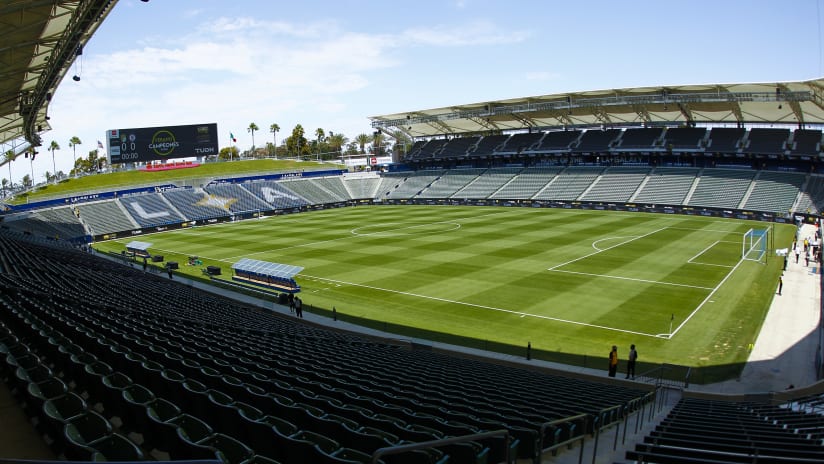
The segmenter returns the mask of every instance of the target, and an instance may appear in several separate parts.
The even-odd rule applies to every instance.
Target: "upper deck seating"
[[[483,157],[492,155],[497,149],[501,148],[510,137],[509,135],[504,135],[495,135],[485,136],[479,141],[475,150],[472,154],[473,157]]]
[[[676,128],[668,128],[664,134],[663,148],[679,151],[686,150],[684,151],[698,150],[702,148],[702,144],[706,136],[707,129],[703,127],[680,127]]]
[[[786,143],[790,133],[788,129],[760,128],[752,128],[749,132],[746,144],[743,149],[746,153],[768,155],[782,155],[786,150]]]
[[[567,152],[570,150],[570,146],[578,140],[581,135],[582,131],[578,130],[570,130],[566,131],[549,131],[535,150],[539,152]]]
[[[802,129],[796,129],[793,134],[793,142],[790,148],[790,154],[798,156],[815,156],[819,154],[821,150],[822,134],[822,130]]]
[[[606,152],[611,148],[612,144],[621,134],[621,129],[596,130],[588,130],[583,133],[577,146],[572,146],[572,151],[578,153],[589,153]]]
[[[740,128],[721,128],[717,127],[711,129],[707,146],[705,151],[716,153],[736,153],[741,147],[741,141],[746,134],[746,129]]]
[[[506,142],[503,147],[498,150],[497,154],[516,154],[532,150],[545,135],[543,132],[530,132],[528,133],[517,133],[512,135]]]
[[[437,157],[444,158],[466,158],[469,154],[469,150],[477,144],[480,139],[478,136],[471,136],[467,137],[457,137],[450,139],[445,143]]]
[[[662,136],[663,128],[629,128],[624,130],[622,135],[614,145],[612,149],[620,151],[646,151],[652,149]]]

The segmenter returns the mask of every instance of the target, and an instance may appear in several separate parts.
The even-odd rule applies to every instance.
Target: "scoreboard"
[[[128,129],[113,129],[107,131],[108,158],[110,164],[137,162],[144,162],[177,158],[198,157],[217,155],[219,151],[218,147],[217,124],[212,122],[206,124]]]

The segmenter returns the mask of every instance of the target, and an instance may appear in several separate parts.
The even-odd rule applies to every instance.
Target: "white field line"
[[[743,256],[734,267],[733,266],[724,278],[714,287],[703,301],[678,325],[673,332],[669,334],[667,338],[670,339],[681,330],[692,317],[702,308],[733,273],[744,261]]]
[[[241,258],[246,257],[292,249],[313,246],[321,244],[350,239],[357,237],[379,236],[383,234],[437,224],[452,224],[458,226],[451,230],[456,230],[461,228],[461,223],[457,221],[464,221],[503,213],[501,212],[491,212],[487,214],[476,216],[452,219],[441,221],[429,222],[414,224],[402,227],[368,233],[360,233],[356,231],[361,228],[350,229],[350,235],[343,236],[338,238],[312,242],[265,250],[258,252],[229,257],[215,261],[232,263]]]
[[[395,290],[361,284],[342,281],[314,276],[304,275],[302,276],[321,281],[329,282],[341,285],[346,285],[364,288],[413,297],[453,304],[488,310],[502,312],[525,317],[529,317],[582,326],[649,337],[658,338],[657,335],[640,332],[588,323],[547,316],[528,313],[489,306],[475,304],[442,298]]]
[[[595,277],[606,278],[639,282],[670,286],[682,287],[706,290],[711,290],[714,288],[683,284],[661,281],[657,281],[642,279],[618,276],[571,271],[559,270],[553,270],[556,272],[574,274]]]
[[[731,268],[734,266],[718,264],[710,263],[706,263],[695,261],[696,257],[697,258],[713,247],[719,243],[737,243],[737,242],[717,240],[712,244],[707,247],[688,260],[687,263],[700,265],[720,267],[727,268]]]
[[[626,239],[637,238],[636,236],[617,236],[615,237],[608,237],[594,241],[592,244],[592,248],[600,252],[605,250],[598,247],[597,244],[603,241],[610,240],[622,239]]]
[[[615,248],[639,239],[643,238],[661,231],[666,229],[669,227],[665,227],[652,231],[646,234],[634,237],[609,247],[587,254],[566,262],[558,264],[552,267],[546,270],[553,271],[558,268],[578,261],[608,250]]]

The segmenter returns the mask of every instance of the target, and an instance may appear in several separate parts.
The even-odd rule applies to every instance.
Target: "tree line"
[[[267,141],[263,146],[258,147],[255,142],[255,133],[261,130],[257,124],[253,122],[246,128],[252,139],[252,147],[241,151],[233,144],[220,150],[218,157],[225,160],[229,160],[239,156],[248,157],[264,157],[330,160],[347,156],[370,155],[383,156],[395,153],[402,153],[411,146],[412,142],[408,136],[400,131],[391,131],[377,130],[371,134],[361,133],[351,139],[341,132],[327,131],[319,127],[309,139],[303,126],[299,123],[293,128],[291,134],[283,139],[279,146],[277,133],[282,129],[275,122],[269,126],[269,131],[272,135],[272,141]]]

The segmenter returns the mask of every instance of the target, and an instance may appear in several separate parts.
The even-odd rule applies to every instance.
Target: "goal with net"
[[[769,233],[769,229],[750,229],[743,234],[742,247],[742,259],[745,260],[761,262],[766,262],[767,252],[767,248]]]

